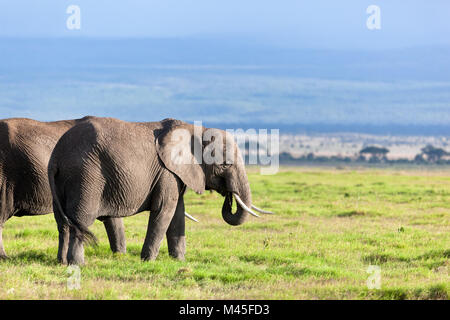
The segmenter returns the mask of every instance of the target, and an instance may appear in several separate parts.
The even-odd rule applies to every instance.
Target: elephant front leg
[[[169,255],[174,258],[180,260],[184,260],[186,247],[185,242],[185,214],[184,216],[185,209],[183,196],[180,195],[174,216],[170,224],[166,233],[167,238]]]
[[[151,260],[155,260],[159,252],[160,246],[165,234],[168,229],[176,210],[181,187],[180,184],[174,176],[170,173],[166,172],[161,177],[153,192],[151,199],[151,204],[149,220],[147,232],[144,244],[141,253],[141,257],[144,261]]]
[[[6,259],[7,257],[5,250],[4,251],[3,240],[2,235],[3,227],[4,226],[0,225],[0,260],[2,259]]]
[[[126,253],[126,246],[125,233],[123,219],[119,218],[112,218],[110,217],[103,220],[104,225],[107,233],[110,244],[110,247],[113,253]]]
[[[172,219],[175,212],[176,206],[177,201],[172,200],[170,204],[165,205],[161,210],[157,212],[153,211],[150,214],[148,227],[146,236],[144,244],[141,253],[141,257],[144,261],[151,260],[155,260],[158,255],[161,243]]]

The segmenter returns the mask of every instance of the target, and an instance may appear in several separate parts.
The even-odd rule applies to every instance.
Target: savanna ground
[[[450,169],[421,170],[373,169],[282,168],[277,175],[263,176],[254,168],[250,168],[249,175],[255,205],[277,212],[277,215],[264,215],[260,220],[251,216],[243,226],[229,227],[221,218],[222,197],[216,193],[207,193],[199,196],[190,191],[186,197],[186,210],[199,219],[200,223],[186,221],[187,249],[186,262],[175,261],[168,256],[165,239],[158,258],[155,262],[141,262],[140,253],[147,226],[148,212],[125,219],[128,254],[124,255],[112,255],[103,226],[99,221],[91,227],[99,239],[99,247],[86,247],[86,265],[81,268],[81,289],[72,291],[67,288],[68,270],[56,262],[58,232],[52,215],[37,217],[13,218],[5,224],[4,233],[5,246],[10,258],[0,262],[0,299],[448,299],[450,286]],[[370,265],[378,266],[380,270],[381,289],[369,289],[366,282],[371,275],[367,271]]]

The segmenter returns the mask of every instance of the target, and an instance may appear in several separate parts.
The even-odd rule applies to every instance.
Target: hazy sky
[[[232,37],[254,38],[261,42],[286,46],[315,48],[319,47],[338,48],[377,48],[404,47],[422,45],[450,45],[450,0],[345,0],[341,1],[331,0],[243,0],[126,0],[121,1],[101,0],[0,0],[0,36],[17,37],[49,37],[71,36],[110,37]],[[69,16],[66,12],[67,7],[72,4],[81,7],[81,29],[69,31],[66,27],[66,21]],[[367,15],[366,8],[373,4],[381,8],[381,30],[368,30],[366,26]]]

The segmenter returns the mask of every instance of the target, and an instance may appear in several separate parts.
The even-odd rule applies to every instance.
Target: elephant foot
[[[76,265],[81,266],[85,264],[84,257],[84,251],[82,247],[81,246],[81,250],[78,250],[74,252],[69,252],[67,259],[67,264],[70,265]]]
[[[152,261],[156,260],[157,257],[159,252],[155,252],[157,253],[151,251],[143,250],[141,253],[141,260],[144,261]]]
[[[73,237],[70,242],[69,247],[67,258],[67,261],[69,265],[76,265],[81,266],[85,264],[84,259],[84,248],[81,240],[77,239],[78,238]]]
[[[84,266],[85,264],[84,259],[69,259],[67,264],[66,262],[66,265],[71,265]]]
[[[175,259],[181,261],[185,261],[185,257],[184,254],[177,254],[169,253],[170,256]]]
[[[186,260],[185,259],[186,246],[185,241],[185,236],[169,236],[167,237],[168,243],[168,247],[169,255],[173,258],[182,261]]]
[[[155,261],[157,256],[153,255],[141,255],[141,260],[144,261]]]
[[[57,259],[59,264],[64,265],[68,265],[68,263],[67,258],[63,258],[65,259],[58,257]]]
[[[126,246],[122,247],[119,247],[111,248],[112,252],[116,255],[122,255],[126,254],[127,250],[126,251]]]
[[[0,253],[0,261],[3,260],[7,260],[8,259],[8,255],[7,257],[6,253]]]
[[[141,257],[141,260],[145,262],[148,261],[154,261],[157,259],[153,257]]]

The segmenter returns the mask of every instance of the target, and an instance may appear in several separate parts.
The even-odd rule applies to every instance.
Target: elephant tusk
[[[264,210],[259,208],[252,204],[251,208],[261,213],[266,214],[276,214],[273,212]]]
[[[189,219],[196,222],[199,222],[197,219],[190,215],[186,212],[185,211],[185,216]]]
[[[233,195],[235,199],[242,208],[249,213],[254,216],[259,218],[260,216],[254,212],[249,208],[248,208],[238,195],[235,193],[233,193]]]

